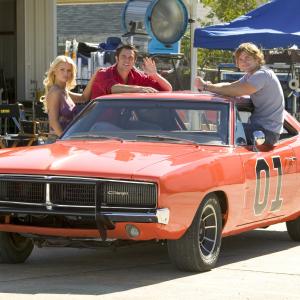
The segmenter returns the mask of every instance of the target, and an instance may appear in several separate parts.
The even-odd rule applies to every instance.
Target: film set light
[[[179,53],[179,41],[184,34],[186,30],[188,22],[188,15],[187,8],[181,0],[129,0],[125,5],[122,14],[122,24],[125,35],[131,38],[131,42],[138,46],[143,51],[151,54],[158,53]]]

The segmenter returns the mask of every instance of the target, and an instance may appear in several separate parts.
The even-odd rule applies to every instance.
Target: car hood
[[[0,152],[0,173],[40,174],[53,175],[84,176],[118,178],[133,178],[134,174],[138,173],[150,166],[157,165],[155,176],[159,176],[161,172],[167,172],[168,168],[172,168],[176,167],[175,158],[199,151],[199,147],[195,145],[162,143],[132,142],[108,141],[59,141],[53,144],[48,145],[18,148],[13,148],[9,151],[6,149]],[[160,170],[160,166],[163,162],[163,170]]]

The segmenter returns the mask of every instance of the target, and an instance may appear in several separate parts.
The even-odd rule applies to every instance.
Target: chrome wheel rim
[[[218,229],[218,223],[216,211],[212,205],[208,205],[203,209],[200,220],[199,235],[199,244],[200,252],[203,257],[204,258],[209,259],[210,257],[214,252],[216,245],[217,241]]]

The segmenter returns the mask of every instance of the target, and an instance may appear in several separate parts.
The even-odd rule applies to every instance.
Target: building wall
[[[16,23],[15,8],[15,1],[9,0],[0,0],[0,88],[4,88],[6,91],[0,94],[0,100],[3,99],[5,100],[14,97],[14,92],[16,80],[15,81],[16,69],[16,62],[15,58],[16,52],[16,28],[15,21]]]
[[[71,5],[57,5],[57,29],[58,45],[60,46],[64,45],[66,40],[71,40],[75,38],[77,41],[95,43],[105,42],[107,37],[112,36],[116,36],[120,37],[122,35],[121,22],[121,14],[124,3],[116,3],[111,4],[93,4]]]
[[[65,41],[75,39],[81,42],[86,42],[99,44],[106,41],[107,37],[112,36],[120,37],[124,34],[122,26],[122,11],[126,2],[127,1],[116,1],[94,0],[96,1],[82,0],[58,0],[57,4],[57,21],[58,53],[64,53],[64,49]],[[208,13],[208,9],[199,4],[198,18],[203,18]],[[184,0],[188,10],[192,9],[193,5],[198,0]]]
[[[36,98],[36,91],[44,88],[42,83],[44,74],[50,63],[56,55],[56,0],[0,0],[0,76],[4,75],[6,79],[6,86],[9,92],[1,94],[4,100],[16,101],[32,100]],[[0,78],[0,89],[1,87],[3,79]]]
[[[79,4],[96,3],[108,3],[106,4],[113,3],[124,3],[127,1],[125,0],[56,0],[57,4]]]
[[[43,84],[42,84],[45,72],[56,55],[56,0],[17,0],[17,41],[18,61],[17,66],[18,70],[17,87],[17,95],[18,99],[29,100],[33,100],[37,98],[36,91],[43,89]]]

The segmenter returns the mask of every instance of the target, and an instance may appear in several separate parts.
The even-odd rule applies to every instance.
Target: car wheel
[[[168,240],[168,249],[170,258],[173,264],[179,269],[184,271],[201,272],[207,271],[214,268],[218,259],[221,245],[222,220],[221,209],[216,194],[210,194],[203,200],[197,212],[191,225],[185,234],[179,240]]]
[[[296,241],[300,241],[300,217],[298,217],[298,218],[292,221],[290,221],[286,222],[286,225],[288,233],[292,240]]]
[[[1,232],[0,233],[0,262],[5,263],[22,263],[28,258],[31,253],[33,249],[34,245],[31,239],[22,236],[17,233]]]

